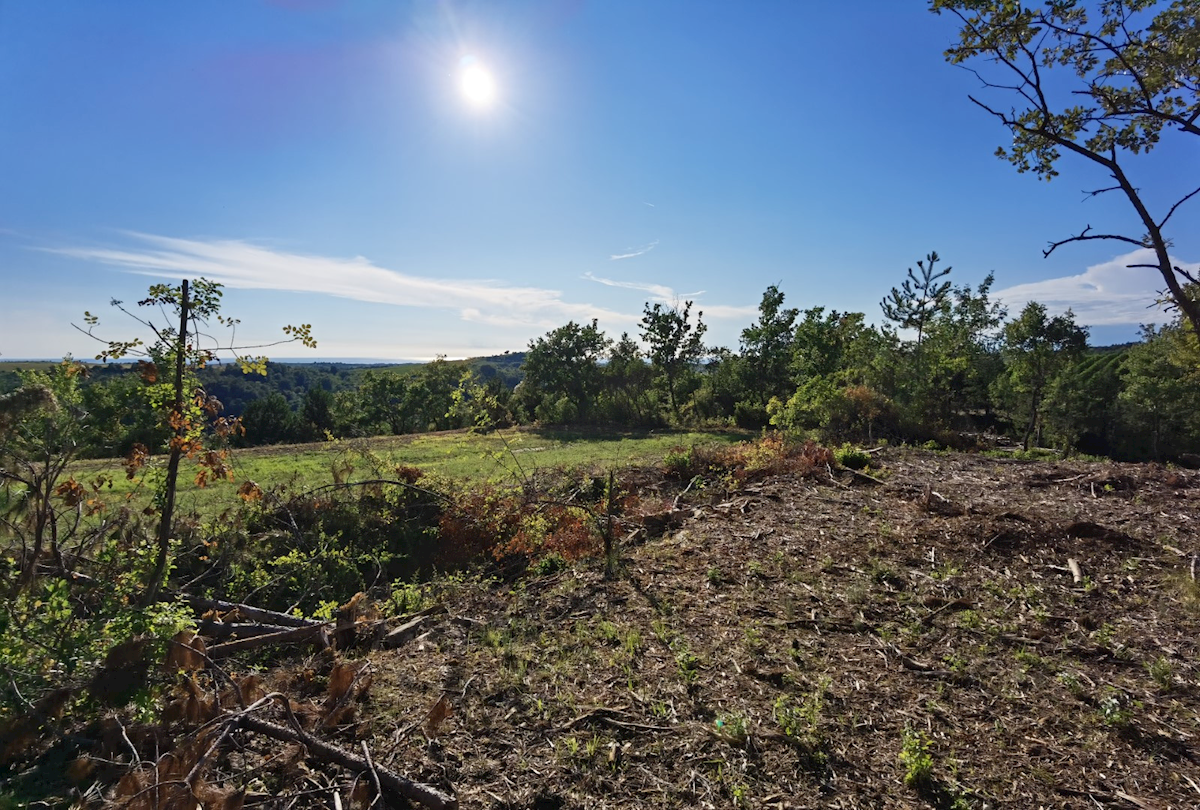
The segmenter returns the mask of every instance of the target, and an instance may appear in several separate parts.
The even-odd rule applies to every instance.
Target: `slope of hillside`
[[[223,672],[181,687],[170,727],[117,729],[93,751],[76,793],[97,800],[104,790],[129,807],[153,807],[150,764],[114,789],[132,739],[145,750],[181,752],[159,782],[191,773],[206,806],[327,806],[368,807],[376,791],[369,768],[354,777],[319,754],[263,735],[286,732],[291,711],[308,732],[359,756],[369,751],[380,775],[399,774],[471,808],[826,807],[1195,807],[1200,805],[1200,587],[1196,580],[1200,475],[1155,466],[1011,461],[971,455],[888,450],[869,474],[771,477],[736,492],[692,489],[682,501],[664,482],[662,503],[682,508],[626,525],[617,573],[608,576],[598,561],[505,583],[451,578],[414,590],[403,625],[359,622],[356,649],[322,652],[267,670],[260,652],[223,659]],[[219,703],[208,697],[232,677],[241,695]],[[269,699],[268,692],[289,697],[286,712]],[[17,774],[6,788],[29,791]],[[276,731],[246,719],[271,719]]]
[[[1200,480],[1193,474],[1146,466],[1002,462],[978,456],[904,453],[886,457],[882,485],[859,477],[826,483],[778,477],[728,500],[701,505],[678,531],[626,551],[620,576],[606,580],[599,570],[571,570],[505,590],[466,588],[447,604],[449,616],[404,650],[375,653],[371,736],[388,749],[390,761],[424,779],[455,787],[464,806],[483,807],[979,807],[1194,807],[1200,804],[1200,693],[1197,688],[1200,591],[1193,577]],[[455,709],[435,737],[408,732],[444,694]]]

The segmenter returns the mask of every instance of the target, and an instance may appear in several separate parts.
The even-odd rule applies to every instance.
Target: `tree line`
[[[513,425],[698,426],[776,429],[830,441],[937,443],[942,446],[970,446],[984,434],[1009,438],[1023,445],[1134,460],[1169,460],[1200,451],[1198,360],[1193,328],[1182,316],[1167,326],[1145,329],[1140,343],[1096,350],[1071,312],[1053,313],[1034,301],[1012,316],[991,297],[992,275],[976,286],[955,286],[937,254],[931,253],[879,302],[883,324],[871,325],[865,313],[786,306],[784,293],[774,284],[763,293],[756,320],[741,331],[737,349],[705,345],[706,323],[690,302],[677,307],[646,303],[637,334],[606,335],[596,322],[564,324],[531,341],[525,352],[468,361],[445,360],[392,368],[356,368],[340,364],[264,364],[265,375],[248,375],[235,363],[197,368],[195,385],[237,425],[230,440],[243,446]],[[92,366],[78,391],[80,455],[125,456],[135,447],[163,447],[171,430],[148,400],[155,395],[142,366]]]

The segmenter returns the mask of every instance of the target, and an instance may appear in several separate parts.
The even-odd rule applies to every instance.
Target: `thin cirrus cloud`
[[[1154,253],[1148,249],[1139,249],[1096,265],[1089,266],[1083,273],[1013,286],[995,292],[993,296],[1008,306],[1012,315],[1031,300],[1041,303],[1052,313],[1072,309],[1079,324],[1101,326],[1167,322],[1170,317],[1155,305],[1160,291],[1165,285],[1159,273],[1153,269],[1129,267],[1140,264],[1156,264]],[[1185,263],[1173,258],[1173,263],[1194,274],[1200,270],[1200,263]]]
[[[610,260],[614,261],[628,259],[643,255],[651,251],[659,244],[659,239],[638,248],[632,248],[626,253],[610,255]]]
[[[646,293],[650,297],[650,301],[677,308],[682,301],[693,301],[706,292],[702,290],[690,293],[677,293],[673,288],[659,284],[622,281],[595,276],[590,272],[583,275],[584,279],[610,287],[634,290]],[[703,314],[711,318],[743,318],[754,315],[759,310],[754,306],[710,305],[700,304]]]
[[[634,316],[587,304],[566,302],[558,290],[515,286],[496,281],[440,279],[413,275],[378,267],[362,256],[350,259],[276,251],[241,240],[193,240],[130,232],[134,245],[127,249],[91,247],[44,248],[49,252],[121,267],[132,273],[151,276],[202,276],[231,288],[276,290],[322,294],[375,303],[456,311],[463,320],[503,327],[511,326],[553,328],[569,319],[598,319],[614,322],[634,322]]]

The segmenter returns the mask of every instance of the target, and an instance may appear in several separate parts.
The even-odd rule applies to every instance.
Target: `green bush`
[[[858,448],[848,445],[844,445],[834,451],[837,462],[840,466],[856,470],[862,470],[868,468],[871,464],[871,456],[867,453]]]

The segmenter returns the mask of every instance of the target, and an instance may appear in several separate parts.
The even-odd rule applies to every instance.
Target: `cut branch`
[[[321,626],[327,623],[316,620],[304,618],[239,603],[189,596],[186,601],[194,609],[200,611],[216,611],[224,613],[235,613],[242,618],[267,624],[281,625],[287,627],[308,627]]]
[[[288,728],[248,715],[243,715],[238,721],[243,728],[283,742],[299,743],[306,747],[310,756],[319,760],[336,764],[357,774],[377,776],[382,787],[406,799],[437,810],[457,810],[458,804],[457,799],[432,786],[412,781],[376,763],[371,763],[342,749],[318,739],[298,728]]]
[[[215,661],[243,651],[283,643],[293,643],[311,640],[315,638],[323,641],[324,631],[328,625],[322,624],[314,626],[295,628],[278,633],[256,636],[216,645],[208,649],[208,656]]]

